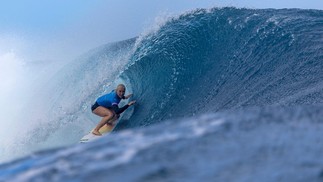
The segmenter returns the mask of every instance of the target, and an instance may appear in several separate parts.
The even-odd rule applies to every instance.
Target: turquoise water
[[[44,116],[38,115],[36,119],[29,109],[27,114],[30,122],[40,122],[45,124],[35,127],[17,142],[26,157],[0,166],[0,180],[32,181],[50,179],[54,181],[85,181],[89,180],[104,181],[277,181],[322,181],[323,161],[319,158],[322,153],[323,105],[323,12],[319,10],[284,9],[280,10],[268,9],[260,10],[224,8],[222,9],[197,10],[163,20],[158,27],[135,38],[102,46],[91,51],[62,69],[42,88],[37,97],[49,97],[49,101],[34,106],[43,108]],[[78,146],[77,141],[100,120],[91,114],[90,107],[97,97],[113,89],[116,84],[121,82],[126,84],[128,93],[133,93],[137,104],[123,115],[115,131],[110,135],[95,142]],[[33,153],[39,150],[43,152]]]

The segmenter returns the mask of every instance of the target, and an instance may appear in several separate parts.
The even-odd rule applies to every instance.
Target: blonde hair
[[[118,90],[118,88],[123,87],[125,90],[126,88],[124,84],[118,84],[117,88],[115,89]]]

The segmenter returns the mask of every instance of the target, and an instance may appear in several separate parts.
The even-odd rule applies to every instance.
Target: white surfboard
[[[118,121],[117,121],[115,122],[111,125],[107,125],[107,124],[102,127],[99,131],[102,135],[100,136],[96,135],[95,136],[92,132],[94,128],[87,134],[80,139],[79,143],[85,143],[93,141],[100,138],[105,135],[109,134],[115,127],[117,125]]]

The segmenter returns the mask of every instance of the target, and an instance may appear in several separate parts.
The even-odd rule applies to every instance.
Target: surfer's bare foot
[[[99,136],[103,135],[99,132],[97,131],[96,131],[92,131],[92,134]]]

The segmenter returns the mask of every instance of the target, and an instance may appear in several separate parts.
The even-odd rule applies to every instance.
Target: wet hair
[[[116,87],[116,91],[119,87],[123,87],[125,90],[126,88],[124,84],[118,84],[117,89]]]

